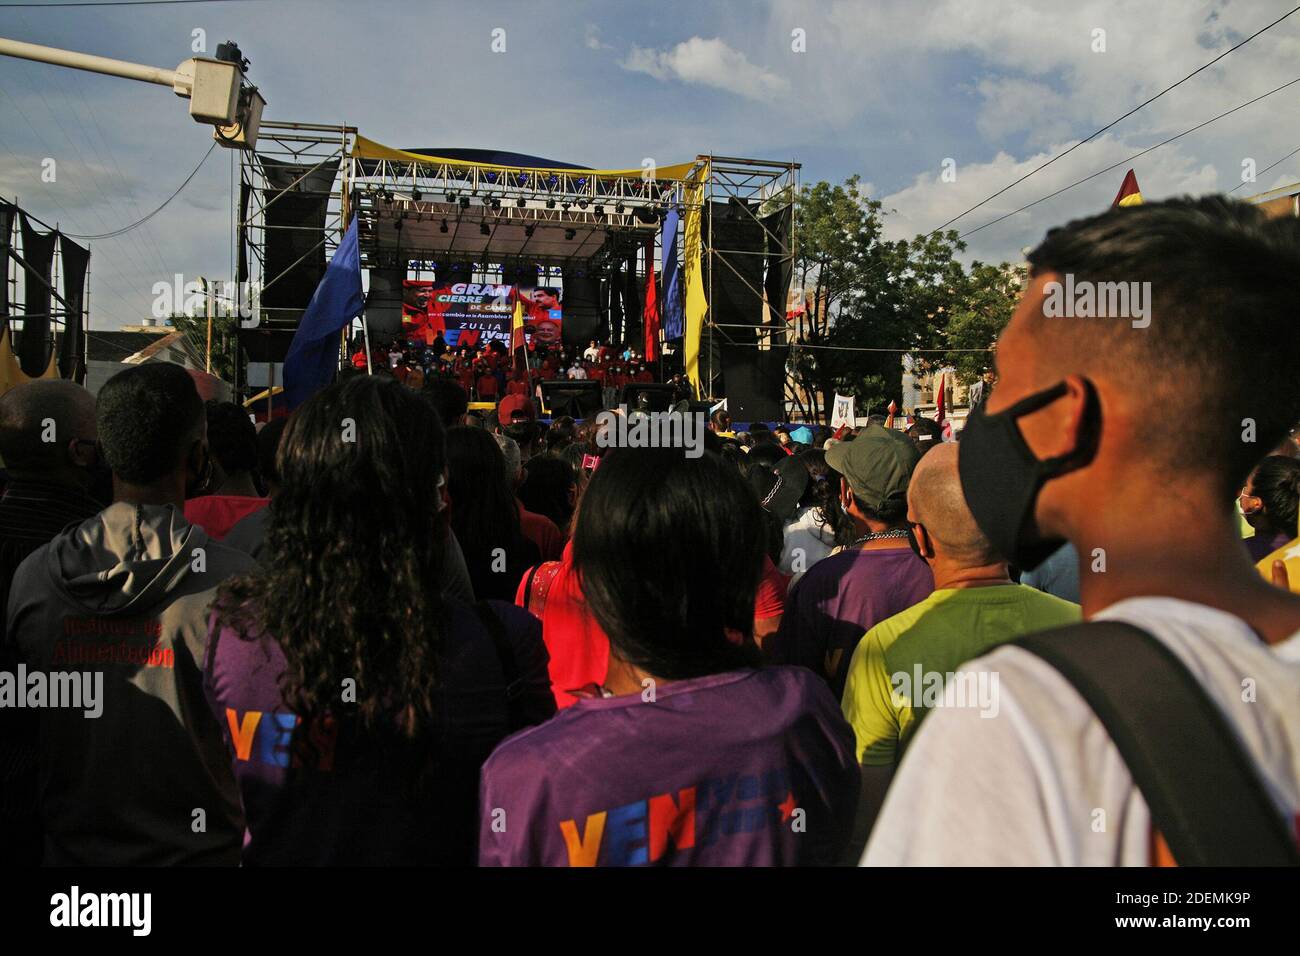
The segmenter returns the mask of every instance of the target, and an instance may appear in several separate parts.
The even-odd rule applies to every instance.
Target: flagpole
[[[368,336],[368,325],[364,311],[361,317],[363,332],[363,344],[366,361],[367,375],[373,375],[369,337]]]

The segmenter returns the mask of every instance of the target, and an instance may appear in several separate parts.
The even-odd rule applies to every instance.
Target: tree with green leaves
[[[797,248],[794,275],[805,292],[806,312],[794,329],[794,344],[789,367],[796,403],[807,420],[821,420],[837,392],[856,395],[859,412],[880,409],[901,392],[901,354],[906,351],[943,348],[950,311],[968,290],[968,278],[956,255],[965,250],[955,231],[918,236],[910,241],[884,239],[882,204],[863,195],[856,175],[838,186],[823,182],[803,187],[795,205]]]

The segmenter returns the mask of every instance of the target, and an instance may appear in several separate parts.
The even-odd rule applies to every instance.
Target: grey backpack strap
[[[1300,865],[1300,849],[1233,729],[1197,679],[1166,645],[1144,630],[1121,622],[1097,621],[1040,632],[1012,642],[1050,663],[1075,687],[1101,721],[1119,751],[1149,807],[1155,825],[1179,866],[1225,866]]]

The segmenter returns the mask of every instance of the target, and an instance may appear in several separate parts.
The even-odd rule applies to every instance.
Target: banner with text
[[[529,343],[557,344],[561,341],[562,311],[560,291],[555,287],[485,283],[437,283],[425,280],[404,280],[403,331],[407,339],[432,343],[440,331],[449,346],[486,344],[496,339],[510,346],[515,291],[516,287],[525,309],[525,336]]]

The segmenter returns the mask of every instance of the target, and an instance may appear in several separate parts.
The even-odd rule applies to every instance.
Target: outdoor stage
[[[358,221],[361,262],[369,277],[364,326],[373,343],[403,332],[403,302],[412,313],[412,288],[441,290],[442,299],[469,300],[467,285],[559,290],[556,333],[565,344],[585,346],[592,339],[641,351],[646,340],[642,314],[648,274],[655,278],[662,327],[651,332],[661,358],[667,346],[673,368],[685,371],[701,399],[725,398],[753,418],[782,418],[786,331],[785,306],[794,259],[793,206],[800,164],[698,154],[689,162],[621,169],[592,169],[519,154],[457,149],[397,150],[360,136],[354,127],[263,121],[256,153],[242,153],[235,233],[241,306],[251,316],[239,334],[253,366],[280,360],[338,242],[354,216]],[[490,320],[478,332],[496,338]],[[258,386],[280,383],[250,378]]]

